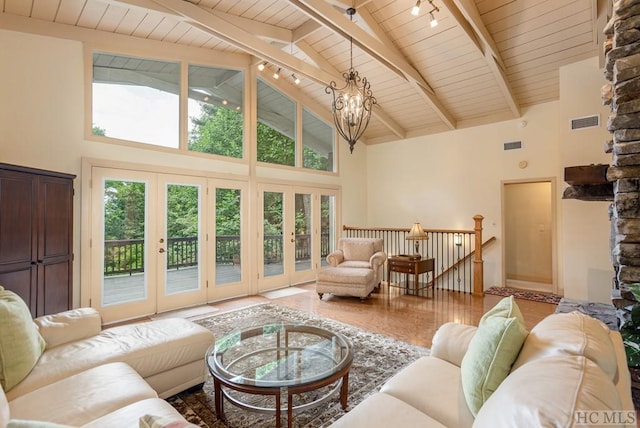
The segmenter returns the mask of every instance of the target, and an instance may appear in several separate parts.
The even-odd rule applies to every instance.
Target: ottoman
[[[326,267],[319,271],[317,277],[316,290],[321,300],[324,293],[328,293],[341,296],[349,296],[358,297],[364,301],[371,293],[377,285],[377,281],[373,270],[366,268],[336,267]]]

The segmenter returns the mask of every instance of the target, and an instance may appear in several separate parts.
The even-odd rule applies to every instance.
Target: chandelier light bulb
[[[281,73],[281,68],[278,68],[276,72],[273,74],[273,78],[277,80],[279,79],[280,71]]]
[[[265,69],[266,65],[266,61],[261,63],[260,63],[257,67],[259,71],[263,71]]]
[[[417,0],[416,4],[414,6],[411,11],[411,14],[414,16],[419,16],[421,1],[422,0]]]

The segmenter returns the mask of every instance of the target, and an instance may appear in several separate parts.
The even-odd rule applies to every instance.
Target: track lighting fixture
[[[300,84],[300,80],[293,72],[291,76],[293,79],[295,84],[298,85]]]
[[[281,73],[281,68],[278,68],[276,72],[273,74],[273,78],[277,80],[279,79],[280,71]]]
[[[437,20],[432,12],[429,13],[430,27],[432,28],[436,27],[438,25],[438,21]]]
[[[417,1],[413,8],[412,9],[411,14],[414,16],[418,16],[420,11],[421,1],[422,0],[417,0]]]
[[[257,67],[259,71],[263,71],[265,69],[267,62],[265,61],[261,63],[260,63]]]
[[[439,12],[439,8],[435,5],[434,6],[433,0],[427,0],[431,8],[427,13],[429,14],[430,27],[433,28],[437,26],[438,22],[433,12]],[[421,0],[417,0],[416,4],[411,11],[411,15],[418,16],[420,12]]]

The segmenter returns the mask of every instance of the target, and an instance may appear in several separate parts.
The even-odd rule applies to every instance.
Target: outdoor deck
[[[104,277],[104,291],[103,304],[111,304],[144,298],[144,273],[134,273],[130,274]],[[197,289],[198,269],[194,266],[168,270],[167,273],[167,294],[171,294],[192,289]],[[241,265],[219,264],[216,267],[216,284],[226,284],[239,281],[241,280]],[[283,263],[270,263],[265,265],[265,275],[270,276],[277,275],[283,272]],[[312,266],[309,260],[296,263],[296,271],[307,270]]]

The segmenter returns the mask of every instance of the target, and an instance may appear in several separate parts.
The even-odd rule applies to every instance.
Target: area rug
[[[403,367],[430,352],[427,348],[416,346],[382,335],[371,332],[309,313],[281,306],[272,303],[268,303],[231,312],[219,314],[193,321],[215,332],[216,339],[238,329],[279,321],[287,323],[300,323],[316,326],[340,333],[351,342],[354,352],[354,357],[349,376],[349,386],[348,403],[350,409],[379,389],[385,381]],[[214,408],[213,382],[210,375],[202,388],[194,388],[166,399],[173,406],[191,423],[207,428],[274,427],[275,423],[275,416],[241,410],[227,401],[224,404],[225,422],[218,421]],[[327,426],[345,414],[337,397],[315,408],[302,411],[294,414],[293,423],[294,427],[320,427]],[[281,423],[286,427],[286,418]]]
[[[513,295],[515,298],[553,304],[558,304],[562,298],[562,296],[549,293],[536,292],[507,287],[491,287],[484,291],[485,294],[503,296],[509,296]]]

